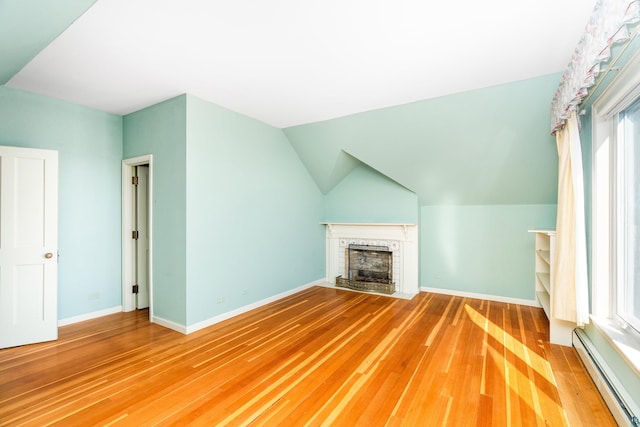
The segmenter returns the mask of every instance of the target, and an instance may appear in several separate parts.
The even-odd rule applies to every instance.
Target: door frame
[[[122,310],[126,312],[136,310],[135,295],[132,290],[134,279],[134,261],[135,243],[131,236],[133,228],[134,206],[134,194],[132,180],[134,173],[134,167],[142,165],[149,165],[149,171],[148,209],[149,219],[148,225],[149,237],[149,319],[152,323],[154,318],[153,305],[153,193],[153,156],[149,154],[132,158],[124,159],[122,163]]]

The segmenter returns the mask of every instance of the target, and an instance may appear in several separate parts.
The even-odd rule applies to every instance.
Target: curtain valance
[[[571,112],[576,110],[588,93],[588,89],[594,85],[601,68],[601,64],[607,62],[611,56],[611,49],[614,44],[626,42],[631,36],[631,26],[640,21],[640,0],[598,0],[595,6],[584,33],[574,52],[553,99],[551,104],[552,114],[551,133],[554,134],[563,127]]]

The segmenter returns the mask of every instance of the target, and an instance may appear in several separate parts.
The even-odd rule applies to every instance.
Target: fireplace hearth
[[[340,276],[336,277],[336,286],[344,287],[356,290],[392,294],[396,291],[393,279],[393,253],[387,246],[367,245],[350,244],[348,248],[345,252],[345,269],[346,277]]]

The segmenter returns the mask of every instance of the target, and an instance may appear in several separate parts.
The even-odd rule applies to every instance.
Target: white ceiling
[[[98,0],[95,4],[9,81],[7,85],[51,96],[118,114],[126,114],[186,92],[278,127],[287,127],[563,71],[581,36],[595,0],[459,0],[455,1],[403,0]]]

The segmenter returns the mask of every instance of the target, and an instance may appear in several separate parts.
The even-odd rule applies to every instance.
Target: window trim
[[[617,256],[616,270],[617,274],[616,284],[626,280],[627,271],[625,267],[630,259],[627,250],[628,222],[625,218],[629,194],[627,190],[628,169],[627,144],[626,137],[627,121],[625,113],[633,106],[639,113],[640,95],[614,117],[617,119],[617,129],[616,142],[614,150],[616,159],[615,172],[616,177],[615,190],[616,195],[623,195],[616,200],[617,217],[615,222],[616,248],[614,252]],[[636,315],[627,312],[627,305],[624,301],[630,301],[635,290],[630,295],[628,286],[624,286],[623,292],[616,286],[616,299],[614,315],[621,324],[627,324],[640,334],[640,321]],[[633,141],[635,146],[639,141]]]

